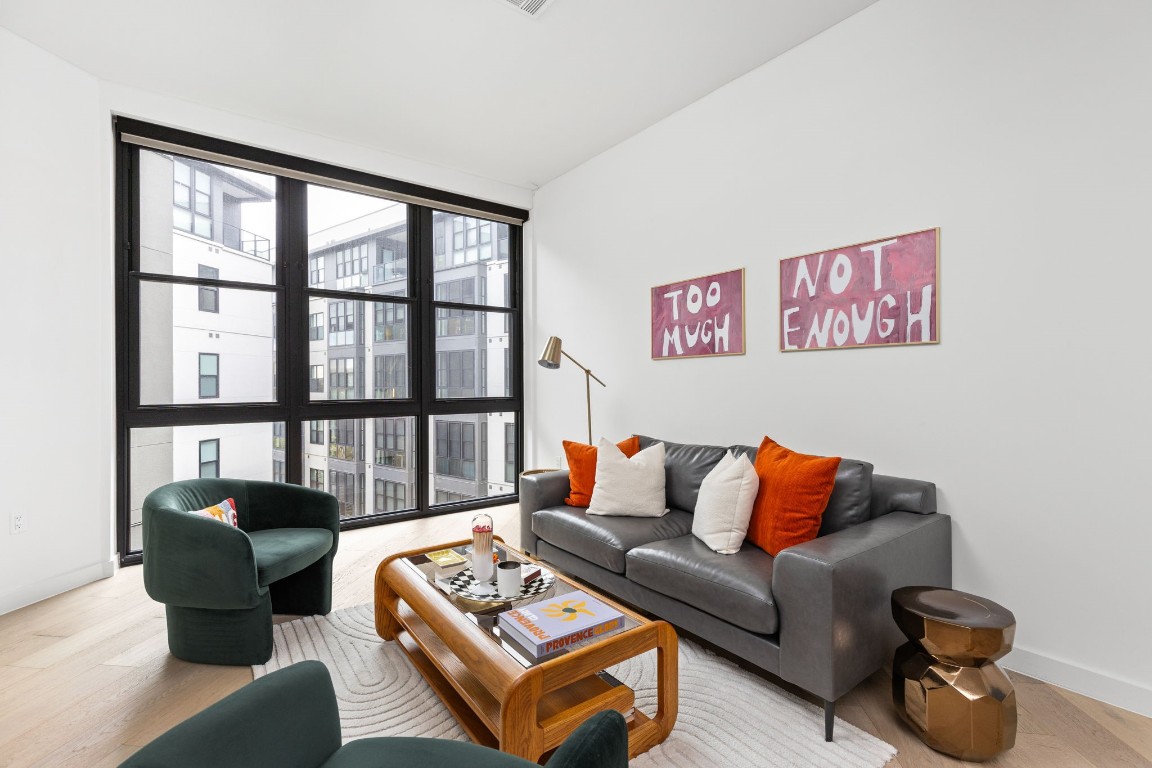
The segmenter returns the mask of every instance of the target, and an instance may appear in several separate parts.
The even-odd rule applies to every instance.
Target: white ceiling
[[[873,0],[557,0],[535,18],[501,0],[86,0],[0,0],[0,25],[103,80],[147,90],[533,189],[877,1]]]

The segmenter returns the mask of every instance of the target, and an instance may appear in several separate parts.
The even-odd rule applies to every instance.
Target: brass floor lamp
[[[593,444],[592,439],[591,405],[590,394],[590,382],[594,379],[602,386],[607,386],[587,368],[573,358],[562,349],[562,341],[559,337],[551,336],[548,340],[545,347],[538,360],[539,365],[548,369],[556,369],[560,367],[562,355],[586,373],[586,393],[588,436],[588,444]]]

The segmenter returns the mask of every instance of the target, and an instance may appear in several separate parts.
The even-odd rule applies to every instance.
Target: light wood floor
[[[0,617],[0,766],[113,766],[165,730],[252,680],[249,668],[196,665],[173,659],[167,652],[163,607],[146,597],[139,566],[120,570],[116,575]],[[1015,748],[985,765],[1001,768],[1057,768],[1121,766],[1152,766],[1152,721],[1024,676],[1012,674],[1019,702],[1019,731]],[[347,532],[341,535],[334,586],[335,608],[347,607],[372,601],[374,568],[386,554],[429,543],[467,537],[469,513]],[[840,702],[838,715],[898,747],[900,751],[889,767],[911,768],[964,765],[926,748],[896,717],[891,706],[888,673],[879,671]],[[518,544],[516,507],[504,507],[494,513],[496,531],[511,544]]]

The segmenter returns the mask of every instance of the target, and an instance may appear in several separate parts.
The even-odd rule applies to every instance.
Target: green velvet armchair
[[[171,483],[154,490],[145,498],[142,511],[144,584],[150,598],[165,604],[169,645],[172,655],[191,662],[228,665],[263,664],[272,656],[272,613],[300,615],[326,614],[331,610],[332,564],[339,538],[339,509],[337,499],[328,493],[289,484],[231,479],[198,479]],[[232,497],[237,507],[237,527],[187,513],[211,506]]]
[[[539,768],[535,763],[472,743],[441,739],[406,737],[378,737],[359,739],[341,747],[341,730],[336,699],[329,672],[320,661],[304,661],[265,675],[153,740],[121,764],[121,768],[250,768],[255,765],[282,768],[435,768],[450,766],[465,768]],[[593,716],[571,734],[546,763],[547,768],[626,768],[628,760],[628,737],[624,719],[617,711],[604,711]]]

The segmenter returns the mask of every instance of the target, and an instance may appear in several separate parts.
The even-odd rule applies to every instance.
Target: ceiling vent
[[[555,0],[503,0],[507,3],[513,6],[529,16],[535,17],[539,15],[552,4]]]

